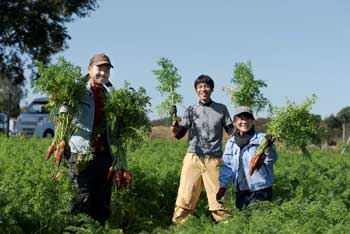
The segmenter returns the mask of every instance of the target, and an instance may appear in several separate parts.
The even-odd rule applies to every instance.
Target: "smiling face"
[[[89,66],[89,74],[90,82],[92,86],[102,87],[103,84],[107,82],[105,81],[108,80],[110,75],[110,68],[111,68],[109,64],[102,64],[100,65],[93,65]]]
[[[234,124],[236,128],[240,133],[240,135],[242,135],[250,131],[252,128],[254,124],[254,119],[249,115],[251,114],[243,113],[234,117]]]
[[[199,98],[201,103],[207,103],[210,99],[210,97],[213,91],[211,87],[211,86],[206,83],[198,83],[196,86],[196,92]]]

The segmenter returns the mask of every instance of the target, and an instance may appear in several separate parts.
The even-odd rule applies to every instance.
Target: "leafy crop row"
[[[85,224],[75,228],[69,225],[78,223],[78,218],[70,214],[70,204],[74,197],[68,176],[64,175],[58,183],[51,180],[51,173],[54,166],[44,161],[45,149],[51,142],[40,139],[6,138],[0,137],[0,233],[61,233],[65,229],[72,233],[121,233],[120,228],[126,233],[287,233],[350,233],[350,160],[347,155],[343,156],[333,153],[321,153],[317,151],[311,152],[311,159],[307,160],[299,153],[283,151],[279,152],[280,157],[275,167],[276,171],[273,202],[254,204],[240,212],[234,210],[234,194],[230,193],[225,202],[234,211],[234,217],[224,224],[214,224],[207,209],[207,204],[204,192],[197,208],[196,215],[185,224],[180,226],[171,226],[171,219],[178,186],[181,163],[187,147],[186,142],[174,141],[151,141],[128,152],[129,168],[134,174],[134,183],[132,189],[121,193],[114,192],[112,200],[112,215],[108,222],[107,226],[103,228],[87,218],[80,218]]]

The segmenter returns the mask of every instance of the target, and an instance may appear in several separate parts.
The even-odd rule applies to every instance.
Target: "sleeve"
[[[185,135],[187,131],[188,130],[184,127],[180,126],[180,130],[178,132],[175,137],[178,139],[181,139],[184,135],[185,137]]]
[[[225,150],[222,159],[223,159],[223,163],[220,167],[220,173],[219,177],[220,187],[225,188],[227,187],[229,182],[232,181],[233,177],[232,162],[231,164],[232,154],[232,150],[233,142],[229,141],[228,141],[225,147]]]
[[[228,135],[232,135],[234,131],[234,127],[233,124],[228,124],[230,125],[224,126],[224,128],[225,130]]]
[[[224,104],[223,119],[223,123],[222,123],[225,130],[227,134],[231,135],[234,129],[231,117],[230,116],[229,112],[226,106]]]
[[[192,110],[191,111],[191,107],[188,107],[185,111],[185,112],[182,119],[181,120],[180,125],[180,129],[176,135],[175,137],[178,139],[180,139],[185,135],[187,131],[191,126],[191,120],[190,118],[191,114],[190,114]]]
[[[192,107],[188,107],[185,111],[183,117],[181,121],[180,126],[185,128],[187,130],[192,126],[191,113],[193,112],[193,108]]]

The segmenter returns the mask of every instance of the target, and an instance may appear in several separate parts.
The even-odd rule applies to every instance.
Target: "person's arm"
[[[178,126],[174,125],[170,127],[172,135],[173,138],[180,139],[186,134],[187,130],[185,127],[177,125]]]
[[[273,139],[271,136],[267,135],[263,135],[262,139],[265,138],[268,142],[268,144],[264,151],[261,155],[254,155],[251,160],[249,166],[249,175],[252,176],[255,170],[259,170],[265,163],[266,166],[273,165],[277,160],[277,154],[273,146]]]
[[[229,135],[232,135],[234,130],[234,126],[232,122],[232,120],[228,111],[227,107],[225,106],[223,114],[223,124],[225,132]]]
[[[180,125],[177,120],[170,128],[171,133],[173,138],[180,139],[185,136],[185,135],[187,131],[191,126],[191,117],[190,119],[191,108],[187,108],[182,119]]]
[[[220,167],[220,171],[219,180],[220,186],[218,191],[216,195],[216,200],[219,202],[221,202],[221,198],[225,195],[226,189],[228,185],[229,182],[232,181],[233,176],[233,172],[231,163],[232,153],[232,144],[233,142],[228,141],[225,147],[225,151],[223,155],[223,163]]]
[[[225,131],[228,135],[232,135],[234,130],[234,128],[233,124],[228,124],[230,125],[227,125],[224,127]]]
[[[220,173],[219,177],[220,187],[226,188],[229,182],[232,181],[233,175],[232,163],[233,151],[232,146],[233,148],[233,143],[232,141],[228,141],[225,147],[225,150],[222,159],[223,159],[223,163],[220,167]]]

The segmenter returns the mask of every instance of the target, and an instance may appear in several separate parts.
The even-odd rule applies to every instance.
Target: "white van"
[[[16,121],[15,130],[17,135],[23,135],[29,137],[33,136],[42,137],[53,137],[55,132],[55,126],[54,122],[50,119],[48,110],[45,107],[46,104],[48,104],[48,100],[47,96],[42,98],[37,98],[32,101],[27,110],[19,115]]]

